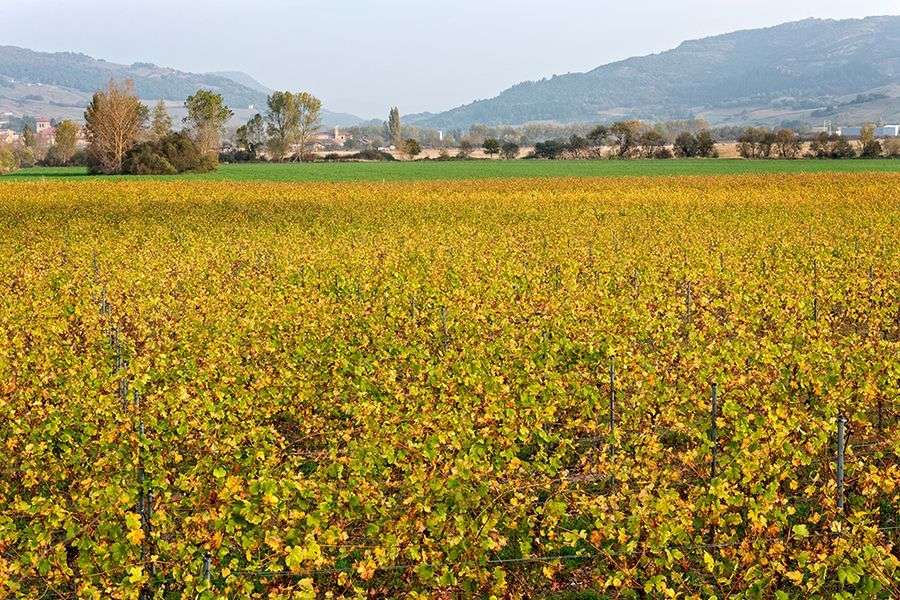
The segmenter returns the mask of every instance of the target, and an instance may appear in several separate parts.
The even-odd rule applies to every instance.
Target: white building
[[[862,127],[852,126],[854,127],[842,127],[837,130],[837,134],[844,137],[849,138],[860,137],[862,133]]]
[[[882,138],[891,137],[900,137],[900,125],[884,125],[876,128],[875,133],[876,137]]]

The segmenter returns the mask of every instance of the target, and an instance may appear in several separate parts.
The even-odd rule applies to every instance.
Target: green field
[[[597,161],[494,161],[481,160],[450,162],[427,161],[405,162],[246,164],[225,164],[216,173],[174,176],[178,178],[196,180],[271,181],[301,182],[306,181],[377,181],[502,178],[655,176],[838,172],[900,172],[900,160],[841,160],[751,161],[736,159],[713,159],[709,160],[687,159],[683,160]],[[46,178],[64,178],[81,179],[89,176],[84,168],[51,168],[37,167],[0,178],[0,180],[28,180]]]

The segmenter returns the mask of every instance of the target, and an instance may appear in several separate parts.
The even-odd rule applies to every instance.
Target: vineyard
[[[0,191],[0,597],[21,598],[709,598],[900,598],[900,174],[883,173],[330,184],[127,181],[9,182]]]

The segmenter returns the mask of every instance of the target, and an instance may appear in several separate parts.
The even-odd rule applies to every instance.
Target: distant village
[[[12,113],[6,113],[0,116],[0,144],[16,144],[23,141],[25,126],[30,126],[31,119],[27,117],[17,117]],[[57,121],[41,117],[33,118],[33,125],[32,130],[35,135],[36,141],[39,146],[46,147],[52,146],[56,140],[56,129]],[[83,129],[79,128],[77,146],[82,149],[88,145]],[[11,124],[14,119],[24,123],[22,127],[12,129]]]

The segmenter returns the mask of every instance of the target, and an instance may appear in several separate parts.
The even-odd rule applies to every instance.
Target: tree
[[[24,146],[31,149],[35,149],[37,144],[35,131],[30,124],[25,124],[23,128],[22,135],[22,142]]]
[[[276,91],[267,99],[266,128],[268,136],[268,149],[273,159],[281,162],[289,152],[290,147],[296,137],[299,124],[299,110],[296,96],[290,92],[286,91],[282,92]]]
[[[835,134],[829,134],[822,132],[810,143],[810,154],[817,158],[841,159],[848,158],[855,158],[856,152],[851,143],[845,137]]]
[[[588,152],[591,147],[590,143],[587,139],[576,134],[572,134],[567,145],[567,150],[571,153],[574,158],[583,158],[586,153]]]
[[[256,158],[258,150],[264,146],[266,142],[265,124],[263,118],[260,114],[256,114],[244,125],[240,126],[237,130],[235,136],[236,143],[239,148],[249,152]]]
[[[603,125],[599,125],[590,131],[587,136],[587,139],[594,147],[599,148],[605,145],[610,134],[609,128]]]
[[[801,141],[798,135],[791,129],[783,128],[776,131],[774,135],[776,147],[781,158],[788,159],[793,159],[799,157],[801,150]]]
[[[134,92],[133,83],[128,81],[121,84],[111,81],[106,90],[95,93],[85,112],[85,129],[88,141],[88,162],[92,171],[109,174],[121,172],[123,159],[128,150],[135,145],[148,116],[148,110],[138,99]]]
[[[484,151],[488,156],[492,158],[495,154],[499,154],[501,150],[501,145],[500,141],[495,138],[486,138],[482,146]]]
[[[300,160],[306,160],[308,156],[308,148],[315,133],[321,125],[321,109],[322,105],[321,100],[308,92],[301,92],[295,96],[298,113],[297,138],[298,152]]]
[[[663,155],[662,150],[666,145],[667,141],[663,134],[655,130],[651,129],[642,133],[638,139],[638,145],[642,148],[644,157],[649,158],[667,158],[671,156],[670,152],[667,157]]]
[[[402,145],[404,153],[411,159],[412,159],[419,155],[422,151],[421,146],[417,140],[413,139],[406,139]]]
[[[474,150],[474,146],[469,140],[464,140],[460,142],[457,154],[457,158],[464,159],[468,159]]]
[[[50,164],[58,166],[64,166],[69,164],[76,153],[79,128],[72,120],[63,120],[56,128],[54,145],[49,149],[46,160]]]
[[[776,138],[775,134],[764,128],[756,128],[752,127],[746,129],[738,139],[739,145],[738,147],[740,155],[744,158],[771,158],[772,151],[776,144]]]
[[[880,142],[876,139],[875,132],[875,126],[872,124],[865,124],[862,129],[860,139],[861,150],[860,151],[860,157],[865,158],[877,158],[881,156],[883,148]]]
[[[159,140],[171,133],[172,121],[165,104],[164,100],[159,100],[153,110],[150,129],[151,138],[155,140]]]
[[[509,141],[503,144],[501,150],[502,155],[505,159],[509,160],[516,159],[520,153],[520,149],[519,145],[513,142]]]
[[[709,129],[701,129],[696,136],[696,156],[700,157],[709,158],[717,157],[718,156],[715,145],[716,144],[715,139],[712,133]]]
[[[686,158],[696,157],[698,154],[698,141],[695,135],[686,131],[679,134],[676,138],[674,144],[674,148],[676,156]]]
[[[221,133],[226,123],[235,114],[225,105],[221,95],[212,91],[201,89],[184,101],[187,112],[184,122],[193,132],[194,139],[203,154],[218,155]]]
[[[387,127],[386,136],[394,146],[399,148],[401,146],[402,136],[402,126],[400,114],[398,107],[393,107],[390,109]]]
[[[633,152],[638,146],[638,140],[642,124],[638,121],[632,120],[630,121],[623,121],[614,123],[609,129],[609,135],[614,139],[614,144],[617,148],[617,153],[620,158],[624,158]]]
[[[863,125],[861,129],[860,138],[860,144],[863,149],[867,144],[871,144],[876,141],[875,128],[874,124],[868,123]]]

